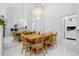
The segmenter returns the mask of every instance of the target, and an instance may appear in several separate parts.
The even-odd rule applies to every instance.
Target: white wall
[[[3,52],[2,53],[3,49],[3,26],[0,25],[0,56],[1,56]],[[6,12],[5,5],[7,4],[0,4],[0,16],[3,15],[6,17]]]
[[[3,47],[3,26],[0,25],[0,57],[2,55]]]
[[[75,11],[77,15],[77,25],[79,29],[79,19],[78,21],[79,17],[78,18],[79,14],[79,4],[77,3],[73,6],[75,7]]]
[[[78,32],[77,30],[77,36],[78,40],[77,38],[77,43],[76,47],[78,47],[76,49],[79,54],[79,49],[78,51],[79,47],[78,44],[79,46],[79,3],[75,3],[74,8],[77,16],[76,20]]]
[[[54,31],[54,32],[58,32],[58,41],[61,42],[62,32],[62,16],[68,15],[74,13],[75,13],[74,10],[73,4],[67,4],[69,3],[63,4],[65,3],[62,4],[58,3],[56,4],[50,4],[45,7],[45,32]]]
[[[29,19],[28,16],[30,16],[28,14],[31,9],[30,9],[32,5],[31,4],[22,4],[21,2],[20,4],[14,3],[13,4],[6,4],[5,8],[6,8],[6,18],[8,20],[7,26],[6,26],[6,36],[10,36],[11,35],[10,28],[12,28],[14,26],[14,24],[19,24],[19,26],[21,27],[23,23],[25,25],[25,22],[27,23],[27,20],[29,24],[29,21],[30,21]],[[21,22],[21,20],[25,21],[24,23],[23,22]],[[30,25],[28,24],[28,27],[30,27]],[[24,6],[24,5],[26,5]],[[29,21],[28,20],[29,20]]]
[[[32,17],[32,12],[35,7],[37,6],[37,4],[30,3],[30,4],[27,3],[27,4],[20,3],[21,4],[13,3],[13,4],[6,4],[5,8],[6,8],[6,18],[8,20],[7,26],[6,26],[6,36],[10,36],[11,35],[10,28],[13,27],[14,24],[20,24],[19,26],[21,26],[21,24],[24,24],[24,23],[20,22],[20,20],[23,20],[26,21],[28,27],[28,30],[32,30],[32,19],[34,18]],[[40,21],[38,21],[38,23],[35,26],[37,25],[39,31],[44,31],[43,29],[44,29],[44,17],[41,17]],[[39,4],[38,4],[39,5]],[[39,6],[38,6],[39,7]],[[42,22],[43,22],[43,23]]]
[[[77,15],[76,22],[77,23],[77,26],[79,28],[79,4],[71,4],[71,3],[69,4],[68,3],[64,3],[64,4],[58,4],[58,3],[57,4],[49,4],[48,6],[45,7],[45,32],[49,32],[49,31],[57,31],[58,32],[58,38],[57,37],[58,45],[59,45],[59,42],[60,44],[63,45],[63,42],[62,41],[63,39],[62,39],[62,16],[65,16],[65,15],[70,15],[70,14],[73,14],[73,13]],[[68,49],[77,52],[79,54],[79,50],[78,50],[79,49],[79,46],[78,45],[79,45],[79,31],[77,31],[77,40],[74,42],[75,46],[72,47],[73,44],[71,44],[72,43],[72,41],[69,41],[69,42],[71,42],[70,44],[71,44],[71,46],[69,46],[71,49]],[[66,46],[68,46],[68,44]],[[67,41],[68,42],[68,41]],[[73,48],[74,47],[74,48]]]

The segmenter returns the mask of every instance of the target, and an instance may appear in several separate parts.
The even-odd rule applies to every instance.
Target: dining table
[[[44,38],[46,36],[38,34],[34,33],[35,34],[22,34],[20,35],[26,39],[31,42],[35,42],[36,40],[40,38]]]
[[[53,35],[53,37],[55,37],[56,33],[44,33],[44,34],[38,34],[38,33],[29,33],[28,35],[27,33],[21,33],[20,37],[21,36],[21,40],[22,40],[22,52],[24,48],[26,51],[29,51],[30,53],[40,53],[45,50],[47,51],[47,48],[49,48],[50,47],[53,46],[54,49],[54,42],[56,41],[56,38],[54,38],[52,39],[52,36],[51,35]],[[25,56],[27,52],[25,52]],[[52,40],[53,40],[53,41]]]

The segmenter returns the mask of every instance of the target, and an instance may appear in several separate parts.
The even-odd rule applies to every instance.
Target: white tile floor
[[[9,37],[4,39],[4,43],[3,56],[24,56],[24,54],[21,54],[21,43],[17,42],[14,42],[12,37]],[[47,56],[75,56],[79,55],[78,53],[73,50],[70,50],[66,48],[67,46],[65,48],[65,45],[57,44],[57,46],[54,50],[52,49],[48,49],[48,53],[45,54]],[[40,54],[41,56],[44,55],[44,54]],[[71,43],[66,43],[69,44]],[[27,56],[29,55],[28,53]],[[7,43],[7,41],[8,41],[8,42]]]

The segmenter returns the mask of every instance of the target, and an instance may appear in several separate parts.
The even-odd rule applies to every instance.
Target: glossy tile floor
[[[14,37],[6,37],[4,40],[4,45],[3,49],[4,47],[3,52],[3,56],[24,56],[24,54],[21,54],[21,43],[16,41],[14,43],[13,38]],[[44,55],[49,56],[78,56],[79,54],[79,53],[72,49],[72,50],[67,49],[68,47],[69,46],[64,44],[64,45],[58,43],[55,49],[53,50],[52,48],[48,49],[48,52]],[[75,45],[74,41],[73,43],[72,41],[73,47]],[[44,54],[43,53],[38,56],[43,56]],[[27,56],[29,56],[28,52],[26,55]],[[67,44],[72,44],[68,42],[67,42]]]

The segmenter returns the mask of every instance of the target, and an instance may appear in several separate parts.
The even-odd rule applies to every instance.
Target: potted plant
[[[6,22],[4,18],[4,15],[1,15],[0,18],[0,25],[4,26],[3,27],[3,36],[5,36],[5,28]]]

